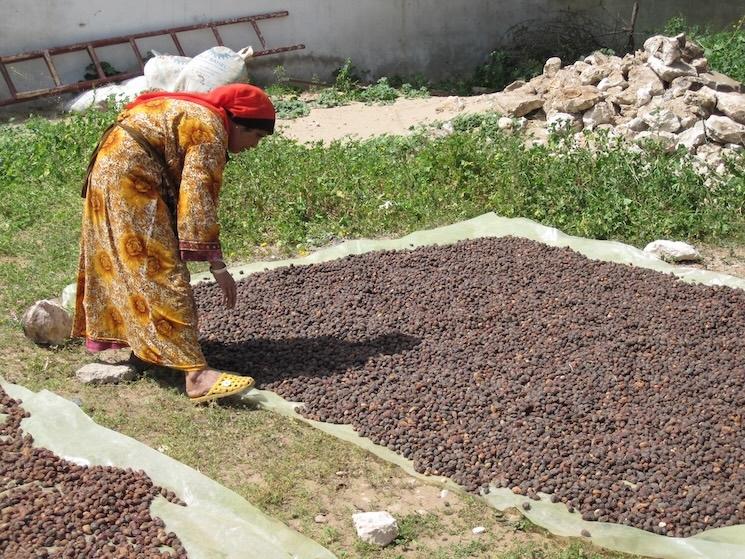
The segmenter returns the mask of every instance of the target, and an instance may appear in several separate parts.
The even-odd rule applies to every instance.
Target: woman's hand
[[[237,288],[234,280],[224,263],[220,262],[221,263],[211,263],[210,270],[223,293],[226,308],[231,309],[235,307],[237,296]]]

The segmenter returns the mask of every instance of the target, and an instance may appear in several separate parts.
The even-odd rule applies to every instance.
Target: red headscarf
[[[212,110],[221,118],[227,131],[228,128],[228,119],[226,111],[237,118],[248,119],[275,120],[275,109],[270,99],[261,88],[249,84],[237,83],[218,87],[206,93],[176,92],[158,92],[146,93],[139,96],[132,102],[125,107],[129,109],[153,99],[167,98],[185,100],[200,104]]]

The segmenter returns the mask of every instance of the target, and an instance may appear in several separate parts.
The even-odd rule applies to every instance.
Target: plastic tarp
[[[22,421],[21,427],[35,438],[35,445],[48,448],[60,456],[81,465],[109,465],[146,471],[155,484],[174,491],[188,506],[182,507],[158,496],[152,503],[151,512],[165,522],[167,529],[177,534],[191,559],[244,559],[251,556],[272,559],[334,559],[334,555],[318,544],[296,532],[277,520],[268,517],[237,494],[191,468],[131,438],[98,425],[73,403],[45,390],[35,393],[24,388],[0,380],[4,390],[12,397],[23,401],[22,405],[32,416]]]
[[[316,252],[306,257],[280,261],[260,262],[230,267],[236,279],[252,273],[283,266],[312,264],[377,250],[410,249],[421,246],[450,244],[461,240],[487,237],[516,236],[530,239],[554,246],[566,246],[592,259],[628,264],[674,274],[685,281],[745,289],[745,279],[695,268],[669,264],[626,244],[569,236],[554,228],[545,227],[531,220],[502,218],[490,213],[467,221],[431,230],[416,232],[399,239],[387,240],[353,240]],[[527,499],[506,489],[495,489],[481,498],[498,510],[516,508],[534,523],[557,535],[581,537],[582,530],[590,532],[592,542],[607,549],[663,559],[745,559],[745,525],[713,529],[689,538],[666,537],[624,525],[583,521],[579,513],[569,513],[565,505],[551,503],[545,495],[538,501],[530,501],[531,509],[525,512],[521,506]],[[288,402],[271,392],[255,390],[243,397],[258,406],[304,421],[325,432],[361,447],[388,461],[396,464],[415,477],[458,491],[464,490],[446,478],[425,476],[414,471],[413,463],[392,451],[356,434],[351,426],[322,423],[304,418],[293,410],[301,404]],[[193,281],[211,280],[211,276],[207,273],[194,276]]]
[[[467,221],[435,229],[417,232],[398,239],[384,240],[354,240],[312,253],[306,257],[280,261],[260,262],[230,267],[236,280],[248,274],[284,266],[313,264],[377,250],[411,249],[421,246],[450,244],[462,240],[487,237],[516,236],[530,239],[554,246],[566,246],[592,259],[628,264],[674,274],[685,281],[745,289],[745,280],[734,276],[666,263],[631,246],[616,242],[592,240],[567,235],[556,229],[543,226],[531,220],[502,218],[490,213]],[[496,489],[482,497],[491,506],[500,510],[516,508],[534,523],[557,535],[580,538],[583,530],[590,532],[592,543],[612,550],[664,559],[745,559],[745,525],[710,530],[690,538],[675,538],[658,535],[624,525],[583,521],[578,513],[569,513],[562,503],[552,503],[543,495],[541,501],[530,501],[531,510],[525,512],[520,506],[527,499],[506,489]],[[458,491],[465,491],[447,478],[427,476],[415,472],[412,462],[386,448],[356,434],[351,426],[318,422],[301,417],[295,410],[301,404],[286,401],[272,392],[253,390],[243,398],[257,406],[306,422],[327,433],[357,445],[400,467],[412,476]],[[213,280],[208,272],[192,276],[192,283]],[[173,486],[161,477],[153,477],[155,482],[168,487]],[[74,300],[73,286],[68,286],[66,296]]]

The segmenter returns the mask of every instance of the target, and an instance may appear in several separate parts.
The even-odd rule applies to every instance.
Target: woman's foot
[[[186,378],[186,390],[187,394],[191,399],[205,395],[215,383],[220,376],[220,372],[210,368],[199,371],[187,373]]]

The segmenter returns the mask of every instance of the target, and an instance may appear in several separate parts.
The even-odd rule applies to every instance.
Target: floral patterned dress
[[[226,159],[227,135],[220,117],[209,109],[196,103],[173,99],[156,99],[120,113],[117,121],[135,132],[116,126],[101,140],[87,179],[82,225],[73,336],[86,338],[88,347],[94,349],[130,346],[134,354],[148,362],[185,371],[199,370],[207,366],[197,339],[197,315],[185,260],[213,260],[221,258],[217,204]],[[133,137],[138,133],[162,159],[160,163]]]

